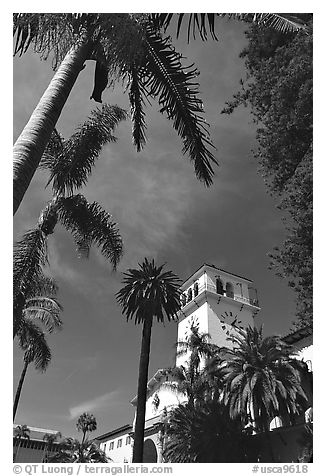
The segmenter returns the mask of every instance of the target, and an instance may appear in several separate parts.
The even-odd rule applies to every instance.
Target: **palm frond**
[[[57,157],[62,153],[64,145],[64,139],[62,135],[55,128],[42,156],[39,164],[39,168],[42,169],[52,170],[57,160]]]
[[[36,228],[25,233],[21,239],[14,246],[13,270],[14,292],[14,297],[18,295],[21,291],[26,296],[28,296],[31,289],[38,286],[43,273],[42,266],[48,263],[47,250],[47,245],[46,236],[42,230],[38,228]]]
[[[103,256],[110,261],[114,270],[122,256],[122,240],[118,229],[111,216],[96,202],[89,204],[84,196],[79,194],[67,198],[61,197],[57,200],[58,210],[58,217],[60,221],[73,235],[79,251],[85,256],[88,254],[90,245],[94,243],[98,246]]]
[[[25,13],[13,13],[13,35],[16,36],[16,42],[14,50],[14,55],[19,54],[19,56],[26,52],[32,42],[37,38],[39,27],[39,14]]]
[[[57,295],[58,291],[58,286],[56,282],[52,277],[42,274],[36,281],[34,285],[31,293],[27,296],[26,295],[27,298],[31,297],[40,296],[48,296],[54,297]]]
[[[54,298],[47,297],[43,296],[36,296],[26,300],[26,304],[23,310],[23,316],[24,320],[22,325],[26,325],[29,320],[39,320],[45,327],[47,332],[51,333],[62,328],[62,321],[60,315],[63,309],[60,303]]]
[[[211,150],[215,149],[208,134],[208,127],[203,116],[203,105],[198,95],[198,84],[193,80],[198,76],[198,72],[193,66],[183,67],[181,63],[181,56],[171,46],[168,38],[163,39],[152,26],[147,27],[147,53],[141,65],[142,73],[140,80],[150,96],[157,98],[161,107],[160,112],[165,113],[172,122],[174,128],[183,141],[183,153],[189,155],[190,159],[194,164],[196,176],[208,186],[212,184],[212,177],[214,173],[211,163],[218,164]]]
[[[78,129],[69,139],[65,141],[61,150],[54,151],[53,148],[50,152],[55,158],[54,162],[47,157],[43,161],[43,168],[50,168],[50,178],[48,183],[52,182],[54,192],[63,195],[72,193],[86,184],[96,160],[99,156],[103,146],[107,143],[116,141],[113,131],[121,121],[126,119],[127,115],[126,111],[117,106],[111,106],[104,104],[101,109],[97,109],[92,112],[88,120],[82,125]]]
[[[186,13],[170,14],[165,13],[161,14],[152,14],[152,20],[156,28],[166,30],[177,17],[176,36],[179,37],[184,22],[187,22],[187,38],[189,43],[191,35],[194,40],[199,33],[201,40],[206,41],[209,33],[212,39],[218,40],[215,32],[216,20],[219,17],[227,17],[242,21],[256,23],[261,26],[270,27],[283,33],[288,33],[297,32],[302,30],[308,33],[311,31],[312,14],[306,14],[298,13],[294,14],[276,13]]]
[[[133,67],[130,74],[129,91],[129,97],[131,108],[131,117],[133,124],[133,128],[132,132],[133,142],[138,152],[143,148],[146,142],[146,136],[145,132],[146,128],[145,118],[145,114],[143,109],[144,103],[145,92],[142,86],[141,80],[139,82],[138,72],[135,67]]]
[[[40,329],[38,325],[31,321],[29,321],[28,326],[23,327],[18,335],[20,348],[25,352],[24,359],[29,362],[33,362],[35,369],[43,372],[46,370],[51,360],[51,352],[49,347],[46,341],[44,332]]]
[[[139,269],[128,269],[123,278],[123,282],[125,285],[116,295],[118,303],[122,306],[122,313],[126,315],[128,321],[134,317],[136,323],[142,323],[145,319],[156,317],[159,322],[163,322],[165,317],[169,320],[176,318],[177,313],[180,308],[180,294],[179,289],[180,281],[178,277],[170,271],[161,273],[163,266],[156,266],[154,260],[149,261],[146,257],[144,262],[139,265]]]

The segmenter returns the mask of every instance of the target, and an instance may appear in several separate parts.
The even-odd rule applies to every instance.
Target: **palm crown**
[[[165,317],[169,320],[174,319],[180,307],[179,279],[172,271],[162,272],[163,266],[156,266],[154,260],[150,261],[145,257],[144,262],[139,265],[139,269],[130,269],[124,275],[123,282],[126,286],[117,293],[117,300],[121,304],[123,314],[126,314],[127,320],[134,318],[136,323],[140,323],[147,319],[156,317],[159,322],[163,322]]]
[[[183,66],[181,62],[182,56],[174,50],[169,38],[164,38],[148,14],[24,14],[14,14],[14,34],[16,38],[14,54],[24,54],[32,44],[35,51],[46,59],[50,53],[54,53],[54,68],[60,63],[71,47],[84,49],[82,62],[91,59],[96,61],[95,84],[92,97],[101,102],[101,94],[109,79],[111,87],[118,80],[122,80],[128,89],[133,125],[133,141],[138,151],[144,146],[146,139],[146,128],[144,106],[150,97],[157,99],[160,106],[160,112],[165,114],[172,122],[173,126],[183,141],[183,152],[189,154],[190,160],[194,162],[196,177],[207,185],[212,183],[213,170],[212,164],[218,164],[212,153],[214,148],[209,136],[207,125],[203,117],[203,106],[198,94],[198,84],[195,80],[198,75],[196,68]],[[17,180],[20,173],[26,166],[17,162]],[[33,174],[25,169],[26,175]]]
[[[294,348],[286,343],[278,336],[263,337],[262,329],[248,327],[245,331],[238,328],[238,334],[229,338],[234,343],[234,349],[226,350],[225,363],[223,370],[225,381],[225,401],[229,407],[231,417],[241,416],[246,420],[250,414],[259,430],[268,429],[269,422],[275,415],[294,415],[298,413],[300,405],[304,404],[306,397],[300,383],[300,371],[304,371],[304,365],[292,357],[295,353]]]

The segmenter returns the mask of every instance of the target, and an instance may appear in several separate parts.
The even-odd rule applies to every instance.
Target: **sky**
[[[124,255],[115,274],[94,247],[88,260],[80,260],[76,254],[72,236],[59,225],[49,239],[50,269],[59,286],[59,299],[64,308],[62,316],[64,327],[62,331],[48,338],[53,356],[50,366],[43,375],[30,366],[24,385],[16,418],[18,424],[58,430],[66,436],[77,436],[75,425],[78,416],[85,411],[93,412],[99,425],[93,437],[131,422],[133,418],[133,408],[129,402],[136,393],[141,327],[125,320],[114,296],[121,287],[122,273],[147,257],[163,263],[183,280],[206,262],[252,280],[257,289],[261,310],[257,318],[258,324],[263,324],[265,334],[287,334],[294,318],[295,306],[293,291],[268,268],[269,261],[267,253],[283,241],[285,234],[280,211],[276,209],[276,202],[268,193],[251,151],[256,147],[255,129],[249,109],[240,108],[229,116],[220,114],[224,105],[239,88],[239,80],[245,76],[244,63],[238,56],[246,43],[243,24],[221,20],[217,27],[219,42],[192,40],[188,46],[185,39],[173,42],[186,58],[184,64],[195,63],[200,72],[199,80],[201,93],[219,166],[215,168],[214,184],[208,189],[196,179],[192,165],[187,157],[182,155],[182,143],[168,120],[158,112],[159,106],[154,102],[146,110],[148,142],[143,151],[137,154],[132,144],[130,120],[121,124],[116,131],[117,142],[104,147],[87,185],[82,191],[89,201],[97,201],[111,214],[118,225],[124,242]],[[13,79],[14,102],[13,107],[14,132],[12,137],[16,140],[52,77],[51,61],[41,61],[36,54],[28,53],[14,60]],[[88,61],[69,97],[57,125],[59,131],[67,139],[98,105],[89,99],[93,86],[94,62]],[[34,227],[41,210],[51,198],[51,189],[45,187],[47,175],[37,172],[14,219],[14,239],[19,239],[24,232]],[[177,323],[154,324],[151,352],[149,376],[153,375],[157,369],[173,365],[174,349],[177,333]],[[128,97],[121,87],[103,92],[103,102],[128,108]],[[13,365],[15,391],[22,368],[22,352],[15,341]]]

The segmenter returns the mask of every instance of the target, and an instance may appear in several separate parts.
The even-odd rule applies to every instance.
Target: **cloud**
[[[85,412],[90,412],[95,410],[99,411],[100,410],[108,409],[108,408],[121,403],[120,390],[114,390],[116,391],[109,392],[102,395],[81,403],[69,409],[70,416],[69,419],[72,420],[79,416]]]

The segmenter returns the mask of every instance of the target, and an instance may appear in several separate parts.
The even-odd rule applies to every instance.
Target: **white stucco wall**
[[[100,447],[105,453],[108,457],[112,459],[113,462],[121,463],[126,462],[132,462],[132,440],[127,444],[128,431],[115,437],[110,438],[106,441],[100,443]],[[122,445],[118,448],[118,440],[122,439]],[[110,450],[110,443],[112,442],[114,446],[112,450]]]

